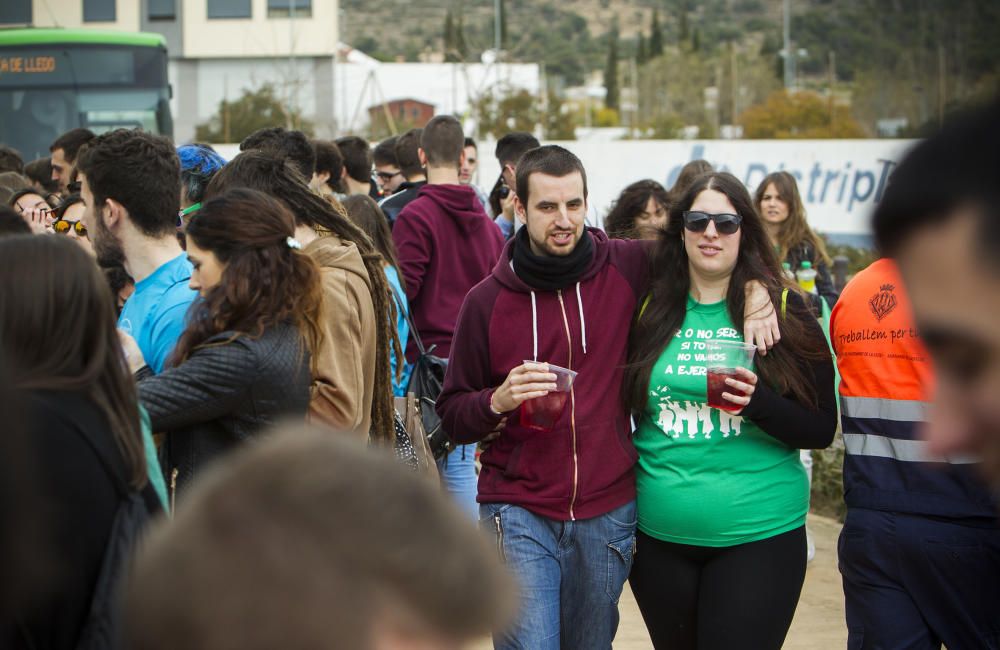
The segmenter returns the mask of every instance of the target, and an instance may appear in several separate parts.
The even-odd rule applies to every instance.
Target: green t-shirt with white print
[[[647,404],[633,438],[640,457],[637,468],[638,527],[643,533],[664,541],[697,546],[724,547],[762,540],[803,526],[809,502],[808,481],[797,451],[768,435],[751,421],[708,406],[704,341],[712,339],[743,341],[727,312],[726,303],[700,304],[689,298],[685,321],[653,367]]]

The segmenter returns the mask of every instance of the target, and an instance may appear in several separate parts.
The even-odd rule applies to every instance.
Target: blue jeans
[[[632,501],[604,515],[585,520],[561,521],[545,518],[515,505],[491,503],[480,505],[480,526],[494,536],[499,552],[521,586],[521,613],[513,628],[494,635],[494,648],[499,649],[554,650],[610,650],[619,622],[618,602],[632,565],[635,546],[636,504]]]
[[[471,518],[476,519],[479,511],[477,502],[478,486],[478,477],[475,470],[475,458],[476,444],[458,445],[451,453],[437,462],[442,483],[446,490],[464,511],[468,512]]]

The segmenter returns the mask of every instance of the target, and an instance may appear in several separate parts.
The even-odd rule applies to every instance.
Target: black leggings
[[[636,553],[629,581],[655,648],[659,650],[728,650],[734,648],[752,648],[756,650],[780,650],[792,620],[805,576],[806,558],[806,536],[804,526],[768,539],[725,548],[702,547],[663,542],[638,531]]]

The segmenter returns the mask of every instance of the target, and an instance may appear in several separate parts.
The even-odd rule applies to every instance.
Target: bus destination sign
[[[56,70],[56,58],[53,56],[0,56],[0,75],[11,74],[41,74],[54,73]]]

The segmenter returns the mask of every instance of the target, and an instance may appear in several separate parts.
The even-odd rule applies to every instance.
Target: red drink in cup
[[[548,363],[548,372],[556,375],[556,389],[541,397],[525,401],[521,407],[521,422],[526,428],[536,431],[546,433],[552,431],[565,410],[570,394],[571,389],[577,373],[568,369],[553,365]],[[529,361],[525,363],[534,363]]]
[[[723,398],[721,393],[726,392],[734,395],[745,396],[744,392],[726,384],[725,379],[732,378],[741,381],[743,380],[734,368],[708,368],[707,373],[707,384],[708,406],[728,411],[738,411],[743,407]]]
[[[755,346],[738,341],[706,341],[707,391],[707,401],[709,406],[730,412],[740,411],[744,406],[730,401],[722,396],[724,392],[737,396],[746,396],[746,393],[726,383],[726,379],[731,378],[741,382],[746,380],[737,373],[737,368],[751,369],[753,357],[756,350]]]

